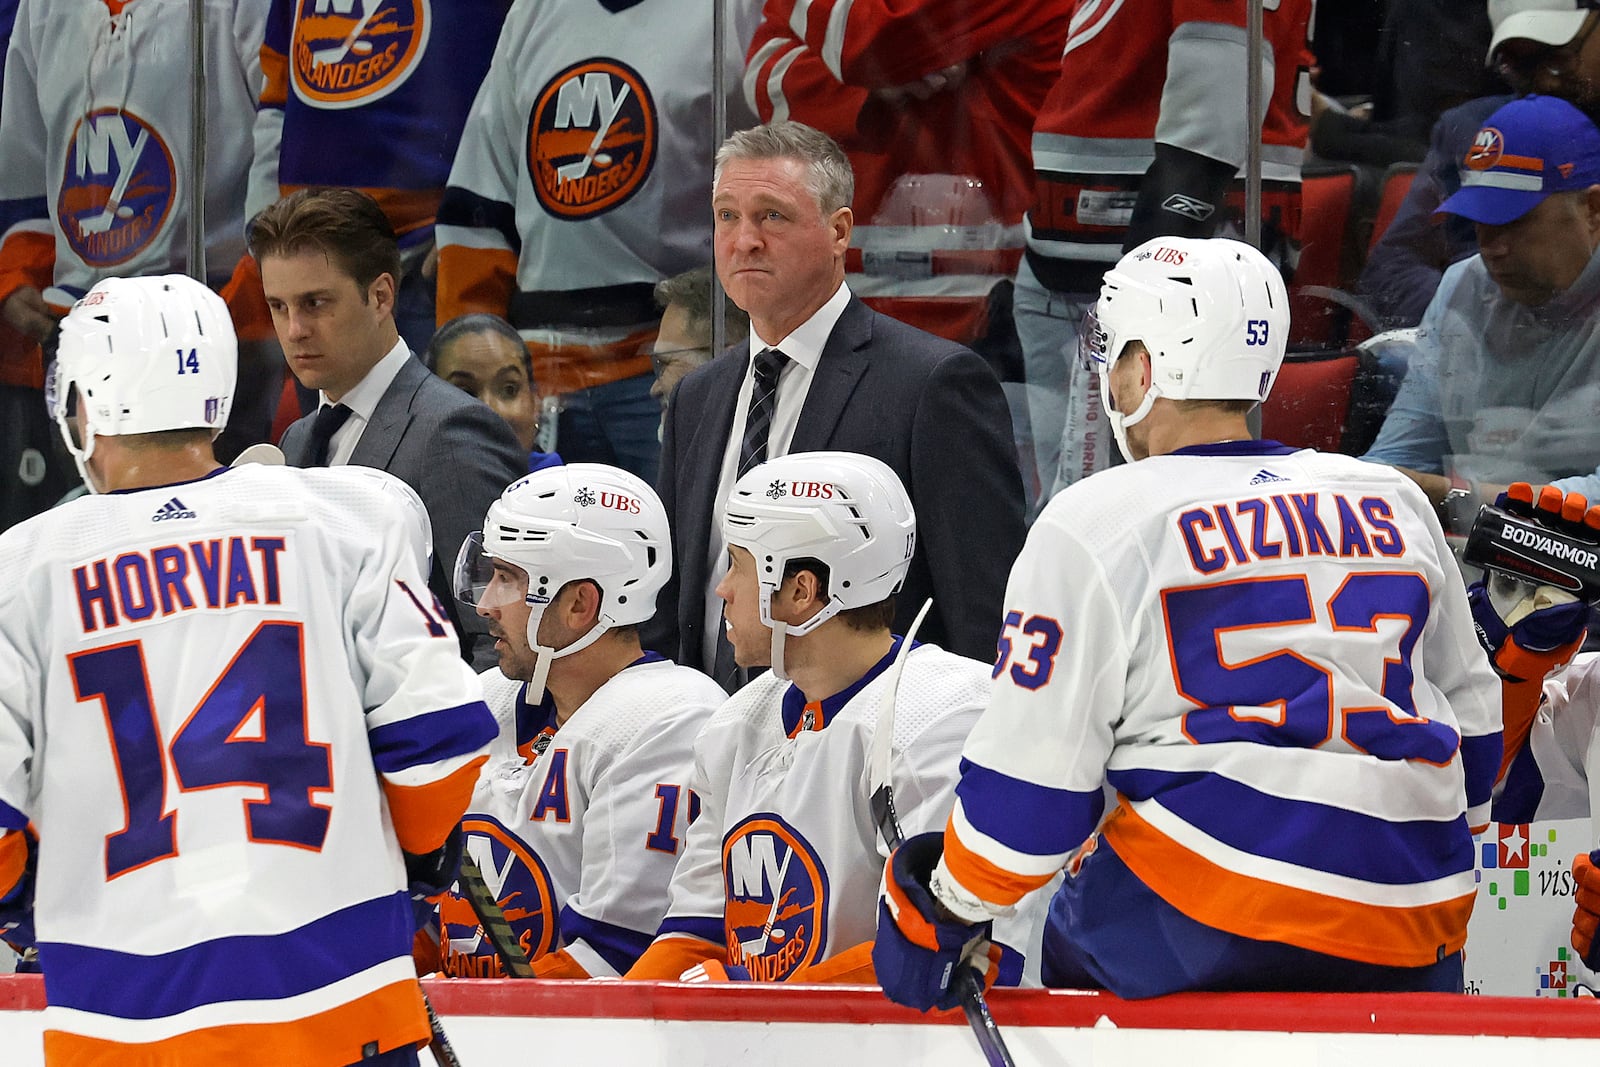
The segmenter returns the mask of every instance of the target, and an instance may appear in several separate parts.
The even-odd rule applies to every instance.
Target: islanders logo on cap
[[[1493,168],[1500,161],[1504,148],[1504,138],[1500,131],[1493,127],[1484,127],[1478,131],[1472,144],[1468,149],[1463,160],[1463,166],[1472,170],[1485,170]]]
[[[127,262],[151,243],[170,215],[177,193],[177,175],[171,150],[155,127],[131,111],[109,108],[92,111],[77,123],[69,144],[57,199],[57,222],[71,248],[90,267],[108,267]]]
[[[297,0],[290,64],[295,91],[302,100],[327,110],[361,106],[386,96],[405,82],[413,74],[424,52],[433,22],[429,0]]]
[[[548,871],[539,856],[493,817],[474,813],[462,821],[465,853],[475,862],[530,961],[548,953],[555,946],[558,929],[558,910]],[[441,970],[452,977],[507,977],[468,899],[453,890],[440,899]]]
[[[782,819],[767,812],[744,818],[724,839],[725,930],[730,963],[748,968],[753,981],[783,981],[800,968],[821,958],[826,945],[828,890],[826,872],[809,843]]]
[[[628,201],[643,187],[657,155],[659,123],[656,105],[642,77],[633,68],[615,59],[595,58],[572,65],[553,77],[538,94],[529,114],[526,155],[531,184],[543,209],[559,219],[580,220],[599,215]]]

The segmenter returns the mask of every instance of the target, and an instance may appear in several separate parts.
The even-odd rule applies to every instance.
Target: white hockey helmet
[[[576,463],[539,470],[511,484],[489,508],[482,531],[473,533],[462,546],[456,563],[454,589],[458,599],[475,608],[485,595],[496,559],[515,565],[529,576],[525,599],[531,609],[527,629],[528,644],[536,654],[535,676],[530,683],[530,699],[541,699],[550,662],[585,649],[612,627],[641,624],[654,616],[657,595],[671,575],[670,532],[664,506],[650,485],[629,472],[602,464]],[[577,580],[592,580],[602,591],[598,621],[588,633],[559,650],[540,645],[537,634],[544,611],[563,586]]]
[[[1101,397],[1119,444],[1126,456],[1125,428],[1145,418],[1158,396],[1173,400],[1265,400],[1284,358],[1290,317],[1286,287],[1278,268],[1253,246],[1235,240],[1158,237],[1128,252],[1104,277],[1099,300],[1085,317],[1079,340],[1080,358],[1101,376]],[[1127,343],[1140,340],[1151,355],[1152,385],[1139,409],[1126,417],[1116,411],[1107,376]]]
[[[95,488],[84,465],[93,452],[95,435],[118,436],[178,429],[209,428],[213,438],[225,428],[237,379],[237,339],[223,299],[201,283],[180,274],[158,277],[108,278],[95,285],[61,321],[59,343],[47,391],[49,407],[87,485]],[[82,405],[87,426],[81,446],[76,442],[71,420],[75,405]]]
[[[743,548],[754,556],[758,579],[760,619],[773,633],[772,670],[784,679],[782,648],[785,632],[803,636],[843,610],[875,604],[900,591],[914,553],[916,521],[910,498],[893,469],[871,456],[844,452],[803,452],[768,461],[751,470],[736,483],[727,505],[723,529],[727,543]],[[828,567],[828,603],[813,617],[791,628],[772,619],[771,600],[783,582],[785,565],[796,559],[814,559]]]

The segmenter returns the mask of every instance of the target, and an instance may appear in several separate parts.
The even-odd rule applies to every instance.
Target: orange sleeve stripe
[[[361,1061],[365,1042],[378,1040],[383,1051],[426,1043],[431,1035],[419,985],[414,980],[394,983],[341,1006],[302,1019],[287,1022],[238,1024],[210,1027],[155,1042],[125,1044],[53,1030],[44,1033],[44,1054],[46,1063],[91,1067],[165,1067],[172,1064],[226,1063],[230,1067],[280,1067],[283,1063],[304,1067],[340,1067]]]
[[[678,981],[683,972],[698,964],[712,959],[727,964],[727,955],[724,947],[695,937],[685,936],[656,938],[624,976],[629,980]]]
[[[39,344],[4,323],[0,323],[0,384],[29,389],[43,389],[44,383],[42,351]]]
[[[7,235],[0,247],[0,303],[21,287],[32,286],[42,292],[52,284],[54,275],[55,253],[53,233],[30,230],[20,230]]]
[[[1496,777],[1497,784],[1503,778],[1516,758],[1520,755],[1526,745],[1539,708],[1543,702],[1543,674],[1535,679],[1523,682],[1501,681],[1502,698],[1503,742],[1502,762]]]
[[[936,930],[933,925],[907,897],[903,888],[896,879],[886,873],[884,884],[891,913],[900,932],[914,944],[930,951],[938,951],[939,947]]]
[[[1050,881],[1056,872],[1041,875],[1023,875],[1005,870],[966,847],[957,834],[952,821],[947,821],[944,840],[944,860],[947,868],[961,886],[987,903],[1003,906],[1013,905],[1026,894]]]
[[[0,898],[4,898],[16,888],[24,876],[28,854],[26,831],[14,830],[0,836]]]
[[[1175,843],[1121,802],[1101,829],[1102,839],[1143,883],[1192,920],[1239,936],[1284,943],[1346,959],[1395,967],[1425,966],[1461,949],[1476,895],[1472,893],[1430,905],[1388,906],[1361,903],[1278,884],[1231,871]]]
[[[283,108],[287,102],[289,78],[288,57],[264,44],[259,51],[259,58],[264,81],[264,85],[260,98],[260,106]]]
[[[586,979],[592,977],[582,965],[564,948],[541,957],[533,962],[534,977],[544,979]]]
[[[242,342],[258,342],[277,339],[264,293],[258,265],[253,256],[247,254],[242,256],[229,280],[219,292],[229,310],[238,339]]]
[[[383,785],[400,845],[405,851],[417,854],[430,852],[440,847],[466,811],[476,784],[479,770],[486,761],[487,755],[475,758],[443,779],[420,786],[403,786],[384,780]]]
[[[790,983],[809,984],[851,984],[874,985],[878,984],[871,958],[871,954],[874,942],[868,941],[850,947],[815,964],[799,968],[786,980]]]
[[[447,245],[439,248],[437,287],[437,322],[441,325],[460,315],[477,312],[486,312],[505,316],[516,284],[517,256],[508,249],[484,249]]]

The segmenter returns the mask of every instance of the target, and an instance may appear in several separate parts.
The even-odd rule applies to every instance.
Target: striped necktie
[[[789,358],[779,350],[768,348],[759,353],[754,360],[753,387],[742,441],[736,479],[741,478],[751,469],[767,460],[770,431],[776,409],[778,382],[783,367]]]

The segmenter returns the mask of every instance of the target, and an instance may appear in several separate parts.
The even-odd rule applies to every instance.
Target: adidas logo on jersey
[[[1255,474],[1249,481],[1248,485],[1256,485],[1275,482],[1282,482],[1290,480],[1275,474],[1263,468]]]
[[[178,498],[174,497],[160,507],[152,517],[152,521],[156,522],[179,519],[192,519],[197,517],[195,512],[187,508]]]

